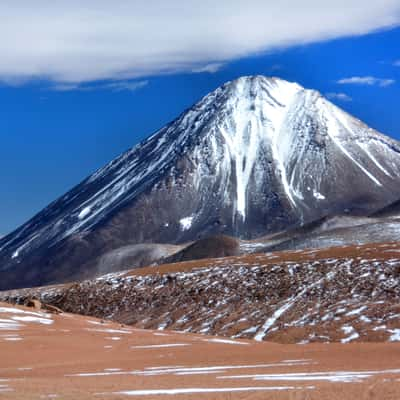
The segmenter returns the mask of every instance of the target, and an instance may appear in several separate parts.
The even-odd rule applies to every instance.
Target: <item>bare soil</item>
[[[70,314],[49,314],[21,307],[18,314],[6,304],[0,304],[0,321],[15,321],[8,324],[21,324],[13,329],[3,325],[0,329],[0,397],[6,399],[43,399],[47,398],[74,399],[123,399],[127,398],[154,399],[229,399],[346,400],[361,399],[398,400],[400,396],[400,343],[313,344],[307,345],[284,345],[246,340],[222,342],[221,338],[165,331],[140,330],[118,324]],[[31,316],[43,319],[42,323],[17,320],[12,318]],[[167,390],[178,390],[182,394],[172,394]],[[254,375],[262,376],[264,380],[256,380]],[[120,392],[133,391],[130,396]],[[200,391],[207,389],[208,393],[199,393],[194,390]],[[161,390],[160,394],[155,395],[153,390]]]

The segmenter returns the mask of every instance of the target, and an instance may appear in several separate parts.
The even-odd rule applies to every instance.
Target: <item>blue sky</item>
[[[313,88],[330,97],[332,101],[378,130],[400,140],[400,114],[397,109],[400,96],[400,28],[391,26],[382,30],[349,37],[346,33],[333,35],[340,38],[323,37],[318,41],[318,35],[307,44],[291,43],[252,50],[218,59],[214,56],[204,58],[187,67],[175,67],[167,71],[154,70],[152,66],[143,67],[142,73],[106,76],[100,70],[94,78],[72,68],[67,72],[58,70],[56,78],[49,72],[35,74],[23,71],[13,77],[0,64],[0,183],[0,234],[8,233],[102,165],[167,123],[200,98],[226,81],[244,75],[256,74],[271,75],[298,82],[308,88]]]

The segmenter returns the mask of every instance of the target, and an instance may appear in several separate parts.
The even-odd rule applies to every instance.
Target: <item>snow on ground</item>
[[[87,331],[98,332],[110,333],[123,334],[132,334],[132,331],[128,330],[109,329],[98,329],[86,328]]]
[[[190,344],[186,343],[171,343],[167,344],[149,345],[131,346],[132,349],[151,349],[175,347],[183,347],[190,346]]]
[[[39,316],[44,316],[49,314],[47,314],[36,312],[28,311],[13,307],[9,306],[11,307],[0,307],[0,313],[6,313],[21,314]]]
[[[45,318],[41,318],[32,316],[13,316],[12,319],[17,321],[26,322],[33,322],[47,325],[51,325],[53,322],[53,320]]]
[[[119,370],[115,371],[87,372],[68,375],[70,377],[88,377],[99,376],[122,375],[154,376],[169,375],[179,376],[186,375],[222,374],[230,370],[264,369],[283,367],[295,367],[316,364],[311,360],[298,360],[300,361],[293,360],[293,362],[289,362],[285,361],[266,364],[242,365],[202,366],[203,367],[177,366],[153,367],[148,367],[142,370],[126,371]]]
[[[284,391],[289,390],[304,389],[304,387],[283,386],[267,387],[262,387],[257,386],[253,387],[247,387],[219,388],[187,388],[165,389],[136,390],[118,392],[112,393],[117,395],[136,396],[144,396],[167,395],[172,395],[210,393],[223,393],[246,392],[269,391]],[[312,389],[315,387],[308,387],[308,389]]]
[[[319,191],[314,190],[313,193],[313,195],[316,199],[321,200],[325,200],[326,198],[325,196],[318,192]]]
[[[4,341],[20,341],[24,339],[18,336],[14,336],[10,337],[12,336],[3,338]]]
[[[389,330],[389,331],[391,334],[389,341],[394,342],[400,341],[400,329],[392,329],[394,330]]]
[[[0,331],[6,331],[19,330],[23,325],[13,320],[9,319],[0,319]]]
[[[194,216],[190,216],[188,217],[182,218],[179,222],[183,231],[188,230],[191,228],[194,218]]]
[[[1,379],[0,377],[0,396],[3,392],[4,393],[12,392],[13,390],[8,384],[9,380],[7,379]]]
[[[272,374],[237,375],[216,377],[219,379],[227,379],[231,380],[242,379],[252,379],[256,381],[278,381],[282,382],[287,381],[294,381],[298,382],[305,381],[310,381],[314,382],[319,381],[326,381],[334,383],[340,382],[345,383],[361,382],[376,375],[387,374],[400,375],[400,369],[396,369],[392,370],[372,371],[346,371],[324,372],[315,372]]]
[[[13,307],[0,307],[0,333],[3,331],[20,331],[30,323],[37,324],[47,325],[51,325],[53,322],[49,314],[38,312],[29,311]],[[23,340],[23,338],[16,334],[9,335],[4,335],[0,334],[0,339],[10,342],[15,342]]]
[[[212,343],[219,343],[237,345],[249,345],[249,343],[237,341],[225,339],[214,338],[212,339],[201,339],[204,341]]]
[[[344,326],[343,325],[342,330],[347,337],[343,338],[341,341],[341,343],[348,343],[359,338],[359,335],[352,326]]]
[[[108,369],[98,372],[89,372],[66,375],[72,377],[87,377],[100,376],[123,375],[155,376],[166,375],[173,375],[177,376],[188,375],[203,375],[224,373],[229,370],[234,370],[267,368],[271,368],[283,366],[286,367],[292,365],[298,366],[301,365],[308,365],[312,363],[300,363],[288,364],[284,362],[277,362],[279,363],[266,364],[244,365],[207,366],[199,367],[170,366],[154,367],[148,367],[142,370],[126,371],[119,369]]]

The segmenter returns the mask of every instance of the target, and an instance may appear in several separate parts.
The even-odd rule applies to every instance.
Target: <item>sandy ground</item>
[[[371,343],[338,344],[285,345],[232,340],[214,337],[164,331],[139,330],[113,323],[70,314],[56,315],[0,303],[0,399],[90,399],[94,398],[115,399],[135,398],[142,399],[284,399],[295,400],[318,399],[361,399],[398,400],[400,396],[400,343],[375,344]]]

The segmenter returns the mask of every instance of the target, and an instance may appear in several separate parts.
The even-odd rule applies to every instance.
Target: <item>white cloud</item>
[[[80,84],[66,83],[61,83],[55,85],[50,88],[51,90],[63,92],[63,91],[67,91],[82,90],[82,88],[78,85]]]
[[[327,93],[326,95],[329,99],[343,101],[348,102],[352,101],[352,98],[348,95],[344,93],[338,93],[330,92],[332,93]]]
[[[396,81],[393,79],[383,79],[370,76],[361,77],[355,76],[356,77],[345,78],[338,80],[337,83],[342,84],[364,85],[370,86],[374,86],[376,85],[382,87],[387,87],[393,85]]]
[[[275,64],[271,66],[270,69],[272,71],[279,71],[284,69],[284,67],[280,64]]]
[[[148,80],[142,81],[119,81],[101,84],[90,85],[86,85],[70,83],[61,83],[51,86],[50,89],[56,91],[86,91],[105,90],[109,90],[114,92],[129,91],[135,91],[144,87],[148,85]]]
[[[143,80],[145,81],[140,81],[130,82],[128,81],[114,82],[102,85],[103,86],[98,86],[98,88],[115,91],[115,92],[126,91],[135,91],[144,87],[148,85],[148,80]]]
[[[148,0],[144,1],[110,0],[1,0],[0,5],[0,80],[11,82],[42,78],[64,83],[76,83],[97,80],[123,80],[160,74],[192,71],[211,64],[215,65],[248,55],[294,45],[365,33],[398,25],[400,21],[400,0],[324,0],[279,0],[218,0]]]
[[[223,66],[225,64],[221,63],[210,63],[201,67],[193,68],[192,71],[194,73],[215,73],[219,71]]]
[[[396,60],[398,61],[395,61],[393,65],[395,66],[399,66],[400,68],[400,60]]]

